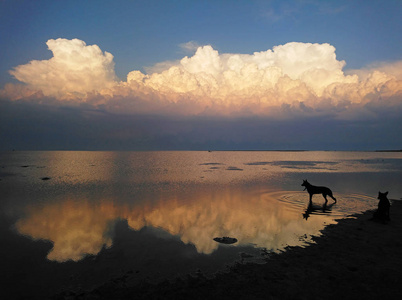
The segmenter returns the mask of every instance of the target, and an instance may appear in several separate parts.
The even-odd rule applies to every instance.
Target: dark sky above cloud
[[[291,120],[271,120],[259,117],[239,117],[235,118],[210,116],[182,117],[131,115],[124,115],[77,108],[44,106],[39,106],[28,103],[11,103],[7,101],[0,101],[1,112],[0,125],[1,150],[179,150],[345,150],[401,149],[402,120],[397,113],[387,112],[381,117],[369,120],[337,120],[329,116],[295,118]]]

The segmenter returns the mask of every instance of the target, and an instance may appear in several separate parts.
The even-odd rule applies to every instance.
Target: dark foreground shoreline
[[[311,299],[401,299],[402,291],[402,201],[393,201],[391,209],[391,221],[387,224],[371,221],[372,210],[358,215],[353,219],[341,219],[338,224],[327,226],[322,232],[322,236],[314,238],[314,243],[305,248],[293,247],[282,253],[269,255],[266,264],[237,264],[230,268],[229,272],[217,274],[213,279],[208,279],[201,274],[174,281],[166,281],[155,285],[145,282],[130,287],[126,281],[130,274],[114,279],[87,293],[64,292],[51,299]]]

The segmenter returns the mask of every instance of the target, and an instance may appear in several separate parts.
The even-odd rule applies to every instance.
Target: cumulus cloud
[[[383,73],[387,74],[388,76],[392,76],[398,80],[402,80],[402,61],[397,61],[395,62],[377,62],[373,63],[366,67],[361,69],[352,69],[347,71],[346,73],[351,74],[356,74],[362,79],[367,79],[372,73],[377,71]]]
[[[25,65],[20,65],[11,70],[10,74],[20,81],[25,83],[30,87],[41,90],[45,96],[54,96],[58,98],[81,97],[86,93],[95,90],[100,90],[104,88],[111,87],[116,79],[114,68],[113,55],[107,52],[102,52],[100,48],[96,45],[87,46],[85,42],[77,39],[69,40],[60,38],[55,40],[52,39],[47,41],[48,49],[54,53],[52,59],[40,61],[34,60]]]
[[[210,46],[199,47],[194,56],[190,57],[184,57],[177,66],[173,66],[160,74],[153,74],[144,78],[144,84],[155,89],[168,90],[179,93],[192,93],[196,95],[203,95],[224,100],[228,97],[232,97],[239,94],[247,97],[252,96],[261,98],[268,92],[286,92],[297,87],[303,88],[305,86],[312,95],[321,96],[323,91],[331,83],[352,83],[357,81],[356,76],[345,76],[342,71],[345,62],[336,60],[335,48],[328,44],[288,43],[263,52],[257,52],[251,55],[243,54],[220,54]],[[131,72],[128,76],[128,82],[132,79]]]
[[[190,42],[183,43],[179,45],[182,50],[186,52],[194,53],[201,45],[194,41],[188,41]]]
[[[114,112],[155,114],[153,113],[191,115],[207,114],[218,115],[266,115],[277,116],[292,111],[303,113],[325,113],[344,114],[357,106],[362,106],[380,100],[400,106],[402,100],[402,84],[399,66],[401,62],[378,65],[362,70],[356,70],[345,73],[343,69],[346,63],[337,59],[335,47],[327,43],[319,44],[293,42],[277,46],[267,50],[250,54],[220,53],[210,45],[198,47],[194,55],[185,57],[177,61],[162,62],[147,70],[148,75],[136,70],[129,73],[126,81],[117,81],[114,72],[113,56],[108,52],[103,53],[97,45],[88,46],[82,41],[76,39],[72,40],[59,39],[47,41],[48,46],[55,56],[49,60],[32,62],[19,66],[9,72],[17,79],[27,84],[26,92],[18,91],[13,87],[9,86],[2,90],[2,96],[17,99],[24,98],[25,92],[30,98],[47,96],[100,106]],[[198,45],[190,41],[180,47],[193,51]]]

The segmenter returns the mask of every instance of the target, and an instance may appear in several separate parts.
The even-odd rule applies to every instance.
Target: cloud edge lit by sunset
[[[210,45],[200,46],[195,42],[183,43],[181,47],[196,52],[191,56],[185,56],[179,61],[161,62],[151,69],[155,73],[145,74],[138,70],[128,72],[126,81],[121,81],[115,76],[113,56],[110,52],[104,52],[96,45],[87,45],[84,41],[77,39],[60,39],[48,40],[47,45],[53,56],[50,60],[32,61],[27,64],[17,66],[9,72],[24,85],[8,84],[0,91],[2,98],[17,100],[29,99],[41,103],[51,102],[72,105],[83,103],[96,107],[101,106],[109,111],[120,113],[198,115],[202,114],[223,115],[246,115],[277,116],[278,109],[285,115],[288,107],[303,114],[309,111],[342,114],[341,118],[345,118],[357,108],[363,109],[368,103],[375,104],[379,99],[387,106],[401,106],[402,86],[401,75],[394,66],[400,65],[402,62],[385,63],[369,68],[345,72],[343,69],[347,62],[337,60],[335,47],[327,43],[320,44],[292,42],[252,54],[220,53]]]

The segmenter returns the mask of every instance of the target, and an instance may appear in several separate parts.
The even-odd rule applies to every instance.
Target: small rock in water
[[[50,180],[52,178],[48,177],[42,177],[44,178],[40,178],[45,181],[46,180]]]
[[[238,240],[236,238],[228,237],[217,237],[213,239],[214,241],[225,244],[232,244],[237,242]]]

